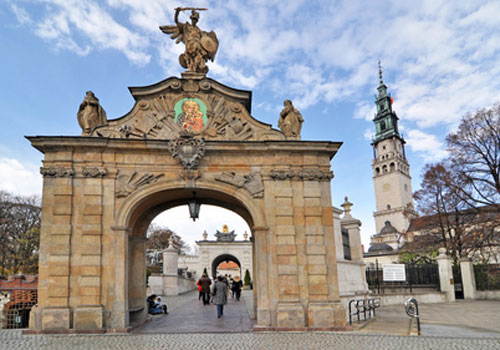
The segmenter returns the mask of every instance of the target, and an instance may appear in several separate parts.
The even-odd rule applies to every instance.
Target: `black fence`
[[[413,288],[427,288],[434,289],[438,291],[440,290],[439,274],[438,264],[419,264],[417,265],[405,264],[406,282],[391,282],[383,281],[383,271],[382,266],[378,265],[374,268],[366,268],[366,279],[370,289],[371,290],[376,293],[381,294],[385,293],[387,289],[407,289],[411,292],[413,292]]]
[[[474,272],[476,285],[476,289],[481,291],[490,290],[500,290],[500,265],[474,265]]]

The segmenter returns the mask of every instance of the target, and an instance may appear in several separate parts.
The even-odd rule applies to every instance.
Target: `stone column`
[[[462,281],[463,291],[464,295],[464,299],[475,299],[476,286],[475,279],[474,271],[472,262],[468,257],[464,257],[460,259],[460,266]]]
[[[451,259],[446,253],[446,248],[439,248],[439,255],[437,258],[439,270],[440,286],[441,291],[446,293],[446,297],[448,302],[455,302],[455,293],[453,277],[452,264]]]
[[[163,251],[163,295],[177,295],[178,293],[177,285],[178,281],[178,252],[174,245],[172,237],[169,241],[169,247]]]

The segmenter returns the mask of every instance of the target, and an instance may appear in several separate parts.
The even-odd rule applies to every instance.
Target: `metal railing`
[[[383,282],[383,268],[377,264],[374,268],[365,268],[366,280],[369,286],[370,290],[378,294],[384,294],[385,289],[407,289],[413,294],[413,288],[431,288],[440,291],[439,278],[439,274],[437,264],[423,264],[417,265],[407,264],[405,268],[406,276],[407,280],[404,282]]]
[[[363,315],[363,321],[367,320],[367,312],[368,314],[368,318],[377,316],[375,311],[380,305],[380,298],[370,298],[366,299],[356,299],[350,300],[348,305],[349,313],[349,324],[352,324],[352,320],[353,316],[357,316],[357,321],[360,322],[361,320],[361,315]]]

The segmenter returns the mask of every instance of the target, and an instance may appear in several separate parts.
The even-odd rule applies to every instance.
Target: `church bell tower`
[[[408,161],[405,152],[405,141],[398,131],[398,117],[392,109],[392,100],[391,95],[387,93],[387,87],[383,82],[381,65],[379,60],[379,77],[378,96],[375,95],[377,111],[373,120],[375,125],[375,136],[372,142],[374,158],[372,164],[376,203],[376,212],[374,212],[377,233],[381,232],[387,220],[399,233],[404,233],[408,228],[411,219],[416,216],[413,205],[411,181]]]

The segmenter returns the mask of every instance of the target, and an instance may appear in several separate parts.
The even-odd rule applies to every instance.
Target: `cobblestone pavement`
[[[417,349],[448,349],[479,350],[500,349],[500,338],[458,338],[373,335],[355,333],[317,332],[249,333],[215,334],[171,334],[151,335],[147,334],[103,335],[23,335],[17,330],[0,330],[0,350],[25,349],[58,350],[74,350],[86,349],[93,350],[122,350],[195,349],[284,349],[288,350],[303,349],[381,350],[394,349],[404,349],[408,350]]]

